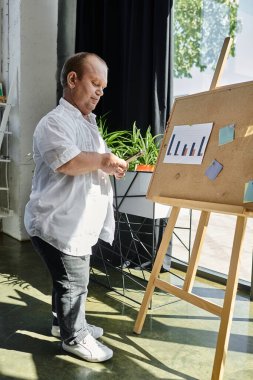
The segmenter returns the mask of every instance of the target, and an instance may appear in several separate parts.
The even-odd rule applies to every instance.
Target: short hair
[[[100,57],[97,54],[88,52],[81,52],[73,55],[68,58],[65,62],[61,71],[60,80],[62,86],[64,89],[67,85],[67,77],[70,71],[75,71],[79,80],[81,79],[84,73],[84,67],[85,67],[83,63],[87,60],[88,57],[93,56],[94,56],[102,62],[106,67],[108,70],[108,67],[105,61]]]

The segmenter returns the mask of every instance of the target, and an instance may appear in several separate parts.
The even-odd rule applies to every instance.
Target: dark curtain
[[[109,130],[131,129],[133,122],[136,121],[137,127],[144,131],[150,124],[153,134],[163,133],[168,116],[170,107],[170,21],[172,0],[77,0],[76,48],[76,52],[85,51],[97,53],[106,61],[109,67],[108,86],[103,97],[95,111],[97,115],[103,115],[108,112],[107,119]]]

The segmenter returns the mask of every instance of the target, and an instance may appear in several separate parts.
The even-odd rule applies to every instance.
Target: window
[[[234,40],[229,57],[224,70],[220,85],[249,81],[253,80],[253,52],[251,47],[253,32],[253,2],[249,0],[174,0],[174,10],[173,33],[174,38],[173,51],[173,98],[209,90],[220,51],[225,37],[230,35]],[[200,266],[222,273],[227,274],[230,258],[236,217],[212,213],[206,238],[202,251]],[[251,281],[252,256],[253,244],[253,221],[250,217],[248,221],[240,272],[240,279]],[[173,244],[173,256],[184,261],[188,260],[188,253],[174,237]],[[192,231],[193,238],[198,222],[199,212],[193,210]],[[178,220],[187,225],[188,213],[184,211]],[[183,234],[188,234],[183,229]]]

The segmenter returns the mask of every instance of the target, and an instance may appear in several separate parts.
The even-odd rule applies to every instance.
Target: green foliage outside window
[[[174,77],[179,78],[187,77],[191,78],[191,70],[194,66],[203,71],[208,67],[215,69],[224,38],[224,36],[230,36],[234,39],[236,34],[241,27],[241,23],[238,19],[238,14],[239,0],[175,0],[174,5]],[[231,56],[235,57],[235,45],[233,41],[230,53]]]

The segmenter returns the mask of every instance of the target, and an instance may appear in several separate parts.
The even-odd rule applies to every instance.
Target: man
[[[53,284],[52,305],[54,314],[52,334],[61,337],[63,341],[62,346],[64,350],[92,362],[100,362],[110,359],[113,355],[113,351],[97,340],[103,335],[103,328],[87,325],[84,308],[87,295],[87,289],[89,278],[89,260],[92,247],[100,238],[112,244],[114,233],[114,224],[111,186],[109,175],[113,175],[117,178],[123,177],[128,166],[126,162],[109,152],[98,131],[93,111],[100,99],[107,84],[107,65],[100,57],[92,53],[78,53],[69,58],[65,63],[61,73],[61,81],[63,88],[63,95],[58,106],[41,119],[35,130],[33,144],[35,168],[30,199],[25,210],[25,226],[35,249],[45,261],[51,275]]]

